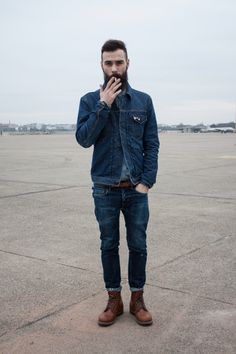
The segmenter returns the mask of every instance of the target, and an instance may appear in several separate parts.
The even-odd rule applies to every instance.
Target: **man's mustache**
[[[123,89],[125,88],[128,81],[128,76],[127,71],[121,75],[117,73],[115,73],[109,76],[105,74],[104,75],[104,82],[103,87],[105,87],[109,80],[113,77],[117,79],[120,79],[122,84],[120,88]]]
[[[109,77],[109,79],[113,77],[119,79],[120,77],[121,81],[123,79],[124,81],[124,77],[121,75],[117,73],[114,74]]]

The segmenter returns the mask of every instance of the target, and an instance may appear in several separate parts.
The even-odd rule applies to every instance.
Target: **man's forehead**
[[[117,49],[117,50],[112,52],[108,52],[104,51],[102,55],[103,61],[113,61],[122,60],[126,60],[126,56],[124,51],[121,49]]]

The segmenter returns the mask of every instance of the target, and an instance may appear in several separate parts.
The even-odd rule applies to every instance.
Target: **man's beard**
[[[127,70],[121,75],[117,74],[113,74],[110,76],[108,76],[108,75],[104,73],[104,81],[103,88],[106,87],[107,84],[109,80],[113,77],[114,77],[121,80],[120,83],[121,81],[121,86],[118,88],[122,90],[122,91],[127,88],[126,87],[128,82],[128,74]]]

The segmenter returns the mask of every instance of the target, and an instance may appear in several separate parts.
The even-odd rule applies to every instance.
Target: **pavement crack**
[[[223,236],[209,243],[209,245],[211,245],[219,242],[232,236],[230,235],[225,235],[227,236]]]
[[[14,252],[2,250],[0,248],[0,252],[8,254],[10,254],[18,256],[32,259],[41,261],[46,262],[46,260],[44,259],[38,258],[40,257],[35,257],[21,254]]]
[[[231,167],[235,165],[231,163],[230,164],[214,165],[215,166],[205,167],[198,168],[196,169],[197,168],[192,169],[188,169],[180,171],[183,173],[194,172],[195,172],[207,170],[216,169],[223,167]]]
[[[66,308],[62,308],[54,311],[48,314],[36,319],[32,321],[30,321],[15,329],[17,331],[28,327],[51,316],[55,315],[61,311],[67,308],[65,307]],[[71,306],[74,305],[73,303]],[[69,304],[68,308],[70,306]]]
[[[213,196],[197,194],[185,193],[166,192],[165,192],[156,191],[151,193],[157,193],[161,195],[166,195],[187,197],[202,198],[213,199],[224,200],[235,201],[236,199],[235,197],[227,197]]]
[[[9,333],[10,332],[21,331],[19,330],[25,329],[43,320],[56,315],[62,312],[63,311],[67,310],[74,306],[78,305],[87,300],[98,295],[102,292],[104,292],[104,289],[102,289],[85,297],[80,301],[72,303],[68,305],[64,306],[45,315],[28,322],[27,322],[20,326],[16,328],[6,332],[1,335],[3,336]]]
[[[194,297],[212,301],[229,305],[235,306],[235,304],[231,302],[222,300],[211,297],[201,295],[197,295],[185,290],[178,289],[167,287],[156,285],[157,284],[146,283],[146,285],[153,287],[160,288],[160,289],[169,291],[176,292],[184,294],[191,296],[195,296]]]
[[[182,254],[170,260],[169,260],[158,266],[151,267],[150,269],[151,271],[156,268],[161,268],[165,266],[175,262],[175,261],[184,257],[190,256],[189,255],[199,251],[203,249],[221,241],[230,237],[229,235],[226,235],[206,244],[189,251],[189,252]]]
[[[4,253],[18,256],[32,259],[40,261],[47,262],[53,264],[60,265],[60,266],[72,268],[88,272],[98,274],[103,274],[98,272],[97,272],[93,270],[76,266],[71,265],[62,263],[60,262],[53,262],[49,261],[46,259],[42,259],[38,257],[30,256],[21,254],[14,252],[3,250],[0,249],[0,252]]]
[[[0,178],[0,182],[14,183],[25,184],[30,184],[43,185],[54,186],[63,187],[67,187],[68,185],[63,184],[59,184],[44,182],[30,181],[14,180],[4,179]]]
[[[67,267],[77,269],[84,271],[86,271],[92,273],[99,274],[103,274],[98,272],[97,272],[93,270],[88,269],[76,266],[66,264],[59,262],[54,263],[65,267]]]
[[[6,330],[5,333],[4,331],[1,335],[0,333],[0,337],[2,337],[8,333]]]
[[[205,244],[204,246],[196,248],[186,253],[180,255],[170,260],[165,262],[158,267],[159,268],[161,268],[167,265],[172,263],[181,258],[185,257],[198,251],[207,246]],[[151,270],[155,268],[157,267],[153,267],[152,269],[151,267]]]
[[[74,188],[78,188],[78,186],[69,186],[65,187],[57,188],[44,190],[34,191],[27,192],[11,195],[9,195],[1,196],[0,199],[13,198],[21,196],[23,196],[37,194],[51,192],[62,190],[70,189]]]
[[[186,173],[193,172],[197,172],[207,170],[207,171],[213,169],[217,169],[223,167],[231,167],[235,165],[231,164],[223,164],[221,165],[216,165],[208,167],[204,167],[191,169],[187,169],[179,171],[180,170],[174,171],[176,172],[166,173],[160,173],[159,176],[171,176],[176,177],[176,175],[180,174],[181,176]]]

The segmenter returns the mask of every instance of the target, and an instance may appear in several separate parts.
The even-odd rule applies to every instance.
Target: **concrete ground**
[[[99,249],[99,232],[94,215],[89,172],[92,149],[84,149],[78,146],[73,135],[31,136],[0,136],[0,354],[40,354],[55,353],[59,354],[128,353],[220,353],[225,354],[236,353],[236,144],[236,134],[160,134],[161,146],[158,183],[149,193],[151,215],[148,232],[149,253],[145,294],[146,303],[153,315],[154,322],[151,327],[145,328],[138,325],[128,311],[129,293],[127,281],[127,249],[125,240],[124,223],[121,218],[121,250],[123,297],[125,304],[125,312],[112,327],[102,328],[97,325],[97,316],[104,309],[107,298],[103,283]]]

